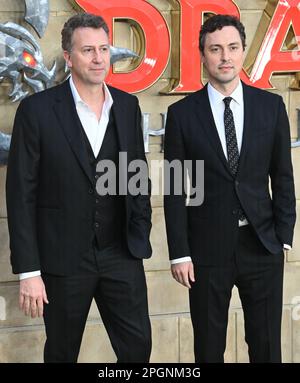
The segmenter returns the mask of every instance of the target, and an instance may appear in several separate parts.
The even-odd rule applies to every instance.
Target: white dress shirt
[[[224,115],[225,105],[223,100],[225,96],[214,88],[209,82],[207,88],[209,101],[214,119],[217,130],[222,146],[224,154],[227,160],[227,150],[225,132],[224,119]],[[236,132],[237,141],[239,153],[240,154],[242,143],[243,130],[244,116],[244,109],[243,90],[241,80],[238,85],[235,89],[230,96],[232,99],[230,105],[233,115]]]
[[[108,88],[104,82],[104,91],[105,97],[104,101],[101,116],[99,121],[97,116],[81,98],[76,88],[71,75],[69,82],[71,90],[78,115],[82,124],[84,130],[87,136],[93,151],[95,157],[97,157],[101,148],[108,124],[109,120],[110,111],[113,104],[113,100]],[[23,273],[18,274],[20,280],[41,275],[40,269],[36,271]]]
[[[103,83],[105,96],[101,116],[99,121],[97,116],[81,98],[76,88],[71,75],[70,80],[70,85],[76,108],[79,117],[85,132],[88,138],[94,154],[96,158],[97,157],[101,148],[108,124],[109,120],[110,111],[113,104],[113,100],[111,95],[105,83]]]

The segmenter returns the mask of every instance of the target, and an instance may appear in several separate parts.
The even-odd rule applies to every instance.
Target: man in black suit
[[[139,160],[146,166],[141,126],[140,110],[137,98],[107,85],[104,81],[110,67],[110,53],[107,24],[101,17],[89,14],[79,14],[67,20],[62,31],[62,45],[66,62],[71,71],[70,79],[60,85],[27,98],[21,102],[16,114],[8,165],[7,182],[7,203],[13,273],[20,273],[20,307],[29,316],[44,316],[47,337],[44,353],[45,362],[76,362],[89,309],[94,297],[104,324],[119,362],[148,362],[151,350],[151,330],[148,312],[146,283],[142,259],[151,257],[149,237],[151,226],[150,187],[147,171],[140,175],[139,193],[130,194],[124,189],[134,172],[128,172],[119,159],[119,153],[127,154],[127,161]],[[117,193],[105,193],[107,184],[117,186]],[[115,165],[115,177],[107,176],[114,173],[105,169],[106,164]],[[118,193],[122,183],[123,191]]]
[[[243,307],[245,322],[245,335],[251,362],[281,362],[281,334],[283,268],[284,260],[283,249],[291,248],[295,221],[295,200],[293,174],[291,159],[289,122],[282,98],[277,95],[245,85],[239,78],[244,58],[245,42],[244,27],[237,18],[226,15],[216,15],[207,20],[202,27],[199,44],[203,62],[208,74],[209,82],[203,89],[170,106],[167,120],[165,142],[165,157],[169,162],[178,159],[182,165],[186,159],[192,161],[193,168],[190,173],[191,183],[194,188],[196,160],[204,160],[204,202],[200,205],[186,204],[186,195],[173,192],[177,182],[172,172],[170,194],[165,196],[165,212],[168,243],[173,277],[180,283],[189,288],[191,318],[193,326],[195,358],[197,362],[224,362],[229,305],[233,286],[237,286]],[[271,183],[272,198],[269,191],[269,178]]]

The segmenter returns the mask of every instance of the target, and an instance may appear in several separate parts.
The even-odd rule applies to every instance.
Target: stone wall
[[[170,275],[165,233],[162,198],[156,195],[152,198],[153,210],[153,227],[151,238],[154,252],[153,257],[145,262],[149,295],[149,305],[151,317],[153,337],[153,345],[152,362],[193,362],[192,330],[190,321],[187,290],[175,282]],[[42,353],[45,335],[42,320],[26,318],[18,309],[18,284],[16,276],[12,275],[9,262],[8,236],[5,201],[5,186],[6,168],[1,166],[0,171],[0,362],[42,362]],[[299,314],[300,288],[298,283],[300,276],[300,225],[297,223],[294,246],[286,261],[284,291],[284,307],[282,341],[283,345],[283,361],[288,362],[300,362],[300,321],[291,319],[293,310]],[[60,47],[60,32],[65,20],[75,12],[68,0],[50,0],[50,18],[48,27],[43,38],[39,40],[46,64],[49,68],[55,58],[58,62],[59,72],[58,79],[62,78],[64,65]],[[89,315],[79,359],[82,362],[109,362],[116,360],[95,305],[93,304]],[[226,362],[248,362],[247,347],[244,341],[243,315],[237,291],[234,289],[230,310],[226,356]],[[158,92],[167,85],[172,70],[169,65],[164,74],[157,83],[145,91],[137,94],[143,112],[151,113],[151,129],[162,127],[160,113],[166,112],[168,106],[183,96],[162,96]],[[292,137],[297,139],[297,119],[296,108],[300,106],[300,91],[290,90],[289,86],[294,77],[288,74],[273,75],[272,80],[276,92],[282,95],[286,104],[290,119]],[[235,0],[241,11],[241,18],[246,27],[248,46],[250,46],[263,12],[267,4],[266,0]],[[17,105],[10,102],[7,95],[11,84],[5,81],[0,84],[0,131],[11,133],[14,115]],[[29,25],[24,22],[24,2],[20,0],[0,0],[0,22],[13,21],[25,26],[35,34]],[[176,13],[168,0],[148,0],[162,12],[171,28],[171,15]],[[293,152],[297,199],[297,209],[299,209],[300,177],[300,148],[295,148]],[[160,137],[152,137],[150,143],[149,159],[162,159]],[[116,29],[115,45],[122,46],[127,38],[126,33],[118,33]],[[116,28],[123,29],[122,24]]]

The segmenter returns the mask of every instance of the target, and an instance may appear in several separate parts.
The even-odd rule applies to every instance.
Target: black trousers
[[[243,308],[245,324],[245,339],[248,345],[248,349],[250,362],[281,362],[281,328],[282,306],[283,274],[284,257],[282,252],[276,255],[268,253],[259,240],[251,227],[247,225],[239,229],[239,235],[238,244],[230,264],[220,267],[202,266],[194,264],[196,281],[190,291],[190,308],[194,334],[194,343],[195,361],[201,363],[209,362],[218,363],[224,362],[224,354],[226,346],[226,336],[228,320],[228,313],[232,289],[235,284],[238,289]]]
[[[81,264],[80,271],[76,276],[60,277],[47,274],[42,274],[48,296],[49,304],[45,305],[44,318],[47,337],[44,350],[44,362],[76,362],[78,357],[83,334],[92,299],[94,298],[116,355],[118,362],[149,362],[151,350],[151,327],[148,313],[147,290],[142,260],[135,259],[128,252],[126,248],[119,245],[116,245],[102,251],[93,249],[86,255]]]

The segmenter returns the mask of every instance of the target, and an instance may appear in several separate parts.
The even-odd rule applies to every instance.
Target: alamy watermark
[[[198,206],[202,204],[204,199],[204,160],[187,160],[181,161],[176,159],[170,162],[166,160],[149,160],[149,167],[147,162],[142,159],[136,159],[129,161],[127,152],[120,152],[117,165],[113,160],[102,160],[97,163],[96,171],[99,176],[96,183],[96,190],[99,195],[125,195],[129,194],[133,196],[149,194],[149,177],[152,182],[151,196],[162,195],[182,196],[186,197],[190,206]]]

